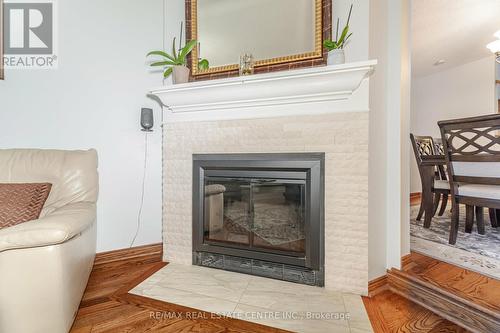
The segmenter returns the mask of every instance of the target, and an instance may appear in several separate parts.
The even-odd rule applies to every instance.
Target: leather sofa
[[[96,250],[96,204],[98,192],[97,154],[95,150],[80,151],[16,149],[12,150],[0,150],[0,183],[28,183],[47,182],[53,185],[39,219],[0,229],[0,333],[62,333],[70,330],[91,271]]]

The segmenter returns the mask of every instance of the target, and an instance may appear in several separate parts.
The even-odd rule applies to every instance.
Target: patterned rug
[[[411,206],[410,230],[411,238],[411,249],[441,260],[443,260],[478,272],[499,279],[500,277],[500,228],[492,228],[486,208],[484,217],[485,225],[485,235],[481,235],[477,233],[477,227],[475,223],[471,234],[465,232],[465,207],[460,207],[459,230],[456,245],[450,245],[448,241],[451,219],[451,214],[448,209],[442,217],[436,215],[432,220],[430,229],[423,228],[423,217],[421,221],[416,221],[416,217],[418,213],[419,206]]]
[[[486,208],[484,219],[486,232],[484,236],[477,233],[477,224],[474,224],[472,234],[465,233],[465,207],[461,207],[460,211],[459,228],[457,241],[454,247],[495,259],[500,260],[500,228],[492,228],[489,219]],[[418,206],[414,206],[411,211],[411,224],[410,228],[412,236],[443,244],[448,245],[449,232],[451,221],[451,214],[448,210],[444,215],[440,217],[436,214],[433,218],[429,229],[423,228],[423,217],[421,221],[416,221],[416,217],[418,213]]]
[[[237,204],[233,204],[225,209],[225,217],[235,224],[243,228],[247,231],[253,232],[261,238],[273,246],[277,246],[300,240],[305,239],[305,232],[300,213],[291,206],[282,205],[282,206],[270,203],[255,203],[253,225],[249,217],[245,212],[245,209]]]

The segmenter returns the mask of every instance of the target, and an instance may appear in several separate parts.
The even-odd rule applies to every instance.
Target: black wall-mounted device
[[[149,108],[142,108],[141,111],[141,121],[142,131],[146,131],[151,132],[154,124],[153,110]]]

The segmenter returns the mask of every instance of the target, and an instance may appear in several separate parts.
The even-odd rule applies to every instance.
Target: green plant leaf
[[[209,61],[206,59],[201,59],[198,64],[198,68],[201,70],[204,70],[209,69]]]
[[[151,51],[146,55],[147,57],[153,55],[163,56],[164,57],[172,61],[175,61],[175,59],[170,55],[165,52],[161,51]]]
[[[170,66],[169,68],[165,70],[164,75],[163,73],[164,78],[166,78],[171,75],[171,74],[173,70],[172,66],[171,68]]]
[[[349,26],[350,22],[351,14],[352,14],[353,4],[351,4],[349,12],[347,21],[346,25]]]
[[[182,64],[185,64],[185,61],[187,56],[193,49],[196,45],[197,41],[195,40],[191,40],[183,47],[179,55],[178,60],[182,62]]]
[[[336,42],[331,40],[325,40],[323,44],[327,51],[330,51],[334,49],[338,48],[338,46]]]
[[[337,42],[338,41],[338,37],[339,29],[340,18],[337,18],[336,30],[336,34],[335,38]]]
[[[159,62],[155,62],[149,65],[154,67],[159,66],[171,66],[176,65],[176,63],[171,61],[163,61]]]
[[[343,45],[345,41],[345,37],[346,37],[349,31],[349,27],[350,26],[346,25],[343,30],[341,35],[337,43],[341,49],[342,47],[343,49]]]
[[[347,44],[350,37],[351,37],[352,33],[350,33],[350,34],[346,36],[342,43],[341,48],[342,49],[344,49]]]
[[[174,59],[174,61],[177,61],[178,59],[176,50],[176,46],[175,43],[176,39],[174,36],[173,43],[172,52]]]

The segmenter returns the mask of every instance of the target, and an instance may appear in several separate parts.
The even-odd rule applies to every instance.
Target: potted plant
[[[147,56],[155,55],[165,58],[163,61],[160,61],[151,63],[151,66],[156,67],[160,66],[165,68],[164,72],[163,74],[165,78],[173,74],[173,84],[182,83],[186,83],[189,81],[189,77],[190,69],[186,66],[187,62],[187,56],[193,49],[196,45],[196,40],[192,40],[186,43],[183,48],[179,42],[179,51],[176,50],[176,37],[173,40],[172,54],[169,54],[163,51],[152,51],[147,54]]]
[[[339,38],[339,19],[337,19],[336,32],[336,37],[334,41],[329,39],[324,41],[324,46],[328,51],[328,57],[327,64],[330,65],[342,64],[345,63],[345,59],[344,48],[347,44],[352,34],[349,31],[349,26],[353,5],[351,4],[350,8],[347,22]]]
[[[202,70],[206,70],[209,69],[209,61],[206,59],[199,59],[198,65],[198,69]]]

